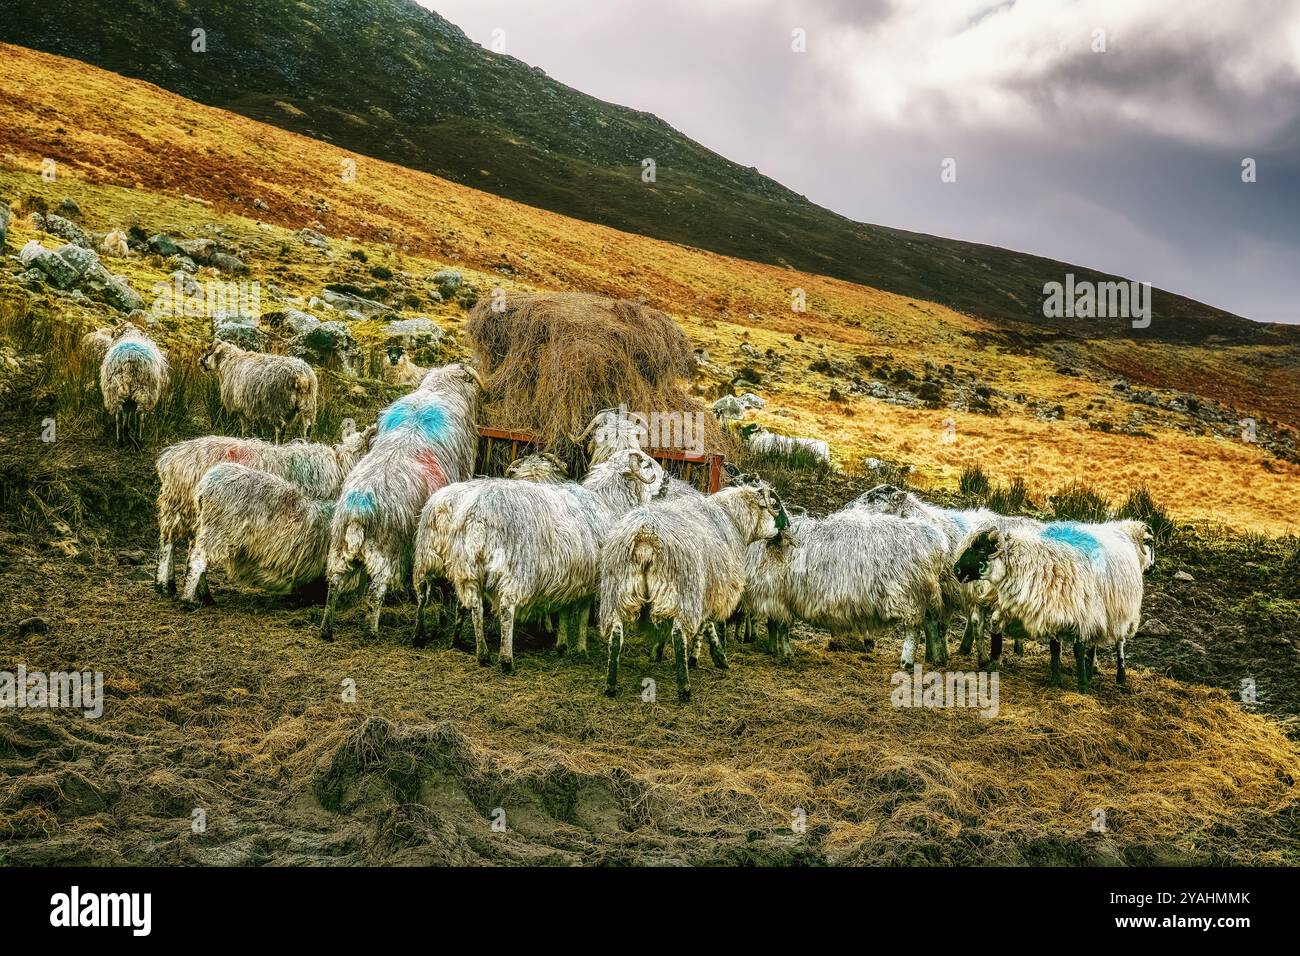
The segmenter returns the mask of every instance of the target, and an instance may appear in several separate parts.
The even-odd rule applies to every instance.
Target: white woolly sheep
[[[780,499],[769,487],[744,485],[726,488],[709,497],[682,497],[656,501],[631,510],[614,524],[601,547],[599,612],[600,628],[610,647],[605,694],[616,695],[618,666],[625,632],[646,608],[653,626],[669,628],[674,647],[677,689],[680,701],[690,701],[687,648],[707,628],[710,651],[716,666],[726,667],[725,653],[713,622],[725,622],[735,609],[745,585],[745,552],[751,542],[773,538],[789,524]]]
[[[618,409],[603,409],[594,416],[582,433],[576,436],[570,436],[570,440],[576,445],[588,440],[587,451],[590,464],[599,464],[618,451],[629,450],[640,450],[645,427],[640,421]]]
[[[126,257],[130,255],[130,249],[126,233],[115,229],[106,234],[100,245],[100,251],[107,255],[117,257]]]
[[[377,434],[368,454],[355,467],[344,482],[333,519],[327,569],[329,590],[319,635],[332,640],[333,620],[340,596],[369,580],[370,632],[377,637],[384,596],[390,586],[408,577],[417,521],[427,499],[436,489],[471,477],[478,445],[477,421],[482,379],[475,370],[458,363],[430,370],[416,390],[392,403],[380,415]]]
[[[156,467],[160,482],[157,504],[159,532],[159,552],[156,587],[160,594],[175,594],[174,549],[192,538],[197,526],[194,497],[199,482],[209,469],[224,462],[232,462],[274,475],[292,484],[308,498],[333,500],[338,495],[347,474],[368,450],[377,428],[372,425],[362,433],[346,427],[341,442],[333,446],[295,441],[277,445],[263,440],[216,436],[201,437],[169,446],[158,457]]]
[[[656,492],[664,474],[658,464],[643,452],[624,450],[592,468],[581,484],[523,482],[511,479],[486,479],[450,486],[434,493],[424,507],[416,540],[414,578],[422,603],[426,603],[431,579],[439,574],[451,580],[461,604],[471,613],[479,663],[491,663],[484,637],[484,599],[492,603],[500,624],[500,668],[509,673],[513,668],[513,631],[516,621],[557,611],[568,612],[574,624],[575,651],[585,651],[585,621],[597,588],[600,541],[611,522],[631,508],[644,503]]]
[[[829,444],[824,440],[782,435],[761,429],[751,433],[748,438],[748,448],[752,453],[787,457],[802,454],[808,455],[817,461],[829,465],[831,461]]]
[[[85,334],[80,341],[80,351],[88,367],[99,368],[107,351],[111,347],[113,340],[113,329],[109,327],[101,327]]]
[[[335,501],[308,497],[299,488],[280,477],[227,461],[208,470],[199,483],[193,497],[198,526],[190,552],[188,574],[180,600],[190,606],[202,600],[210,600],[206,580],[210,565],[223,569],[230,583],[282,595],[323,577],[329,541],[329,528]]]
[[[247,351],[228,341],[218,339],[201,358],[203,369],[216,372],[219,378],[221,403],[226,412],[237,416],[244,430],[250,425],[270,425],[274,431],[274,440],[278,442],[282,431],[293,421],[301,426],[303,438],[308,436],[316,416],[318,396],[317,376],[311,367],[300,358]]]
[[[1145,523],[1130,520],[1095,524],[1053,522],[1037,530],[984,528],[973,530],[961,543],[953,570],[960,581],[985,580],[991,585],[994,613],[1018,620],[1032,639],[1051,639],[1051,681],[1060,683],[1060,638],[1073,640],[1078,690],[1086,694],[1097,647],[1116,647],[1118,682],[1125,682],[1124,646],[1139,626],[1143,593],[1143,575],[1154,560],[1152,537]]]
[[[755,618],[768,621],[770,649],[780,656],[789,656],[789,622],[796,617],[840,637],[865,632],[864,643],[872,647],[871,632],[895,624],[905,629],[901,665],[912,666],[918,637],[924,635],[928,659],[946,664],[946,651],[942,643],[942,625],[948,605],[956,602],[956,582],[950,570],[947,543],[938,531],[924,522],[850,508],[821,519],[797,517],[780,543],[751,545],[747,557],[749,574],[743,607]]]
[[[387,360],[383,367],[383,379],[387,384],[412,388],[417,387],[428,373],[429,369],[414,364],[404,348],[392,347],[387,350]]]
[[[849,504],[848,508],[895,515],[929,523],[943,534],[947,543],[950,563],[957,559],[959,546],[970,530],[978,527],[1017,528],[1035,530],[1044,527],[1042,523],[1030,518],[1002,515],[987,509],[949,509],[927,503],[912,493],[888,484],[882,484],[871,489]],[[1009,622],[1004,619],[991,620],[990,591],[987,583],[980,581],[958,583],[957,596],[964,631],[959,653],[969,653],[974,645],[978,666],[982,669],[990,662],[996,662],[1001,656],[1003,638],[1002,629]],[[1015,640],[1015,651],[1023,654],[1021,640],[1018,636]],[[990,632],[992,639],[991,651],[986,654]]]
[[[510,463],[506,470],[506,477],[518,480],[542,483],[560,483],[566,481],[568,469],[566,464],[556,456],[548,453],[540,453],[522,457]]]
[[[157,407],[168,379],[168,363],[158,346],[142,331],[130,323],[122,323],[114,330],[112,342],[101,361],[99,373],[100,389],[105,410],[114,417],[117,441],[122,442],[124,430],[128,435],[134,422],[137,441],[143,437],[143,416]]]

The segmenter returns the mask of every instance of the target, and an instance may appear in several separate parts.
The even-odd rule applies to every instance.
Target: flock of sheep
[[[839,635],[866,635],[890,625],[904,628],[901,664],[910,668],[922,639],[927,660],[947,665],[947,623],[958,614],[981,668],[1000,658],[1003,629],[1014,623],[1031,639],[1050,641],[1053,682],[1060,682],[1060,640],[1073,641],[1078,688],[1087,691],[1098,647],[1116,649],[1118,681],[1124,682],[1124,645],[1139,625],[1144,573],[1154,561],[1152,536],[1142,522],[1046,523],[986,511],[940,509],[903,490],[882,484],[826,518],[788,514],[778,496],[763,482],[735,474],[731,485],[709,496],[670,476],[640,446],[636,424],[602,412],[586,431],[592,467],[580,483],[569,480],[560,461],[542,454],[515,461],[505,478],[473,478],[482,383],[476,370],[459,363],[433,368],[364,430],[348,429],[337,446],[277,440],[290,425],[310,429],[316,409],[316,378],[307,363],[215,343],[202,360],[220,379],[222,404],[245,423],[273,427],[277,441],[207,436],[169,446],[158,456],[159,592],[176,595],[175,549],[190,542],[182,601],[209,602],[208,567],[220,567],[232,584],[283,594],[324,576],[329,588],[319,634],[331,640],[339,601],[366,588],[370,631],[377,636],[386,593],[411,583],[418,599],[415,644],[422,647],[451,592],[472,621],[478,660],[490,665],[484,622],[486,601],[500,625],[499,667],[512,671],[516,622],[558,616],[558,648],[584,653],[592,610],[608,647],[607,695],[615,695],[624,635],[645,626],[659,660],[671,639],[679,700],[690,700],[689,671],[706,642],[715,666],[726,667],[727,625],[744,632],[765,621],[770,651],[788,657],[790,624],[797,619]],[[155,344],[132,325],[90,334],[85,345],[100,354],[100,382],[106,409],[117,418],[118,433],[156,405],[166,383],[167,363]]]

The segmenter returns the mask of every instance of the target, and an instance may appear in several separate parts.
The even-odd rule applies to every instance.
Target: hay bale
[[[728,444],[715,418],[683,389],[682,381],[694,368],[693,348],[682,330],[666,313],[639,302],[578,293],[516,293],[507,297],[504,310],[496,311],[492,297],[476,304],[465,328],[477,363],[488,384],[487,418],[495,426],[533,431],[545,447],[564,455],[572,450],[569,436],[579,433],[599,410],[624,406],[629,412],[704,413],[706,451],[724,452]]]

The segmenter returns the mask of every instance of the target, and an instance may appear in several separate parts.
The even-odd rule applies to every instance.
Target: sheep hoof
[[[499,667],[503,674],[510,675],[514,673],[513,659],[501,659],[499,662]]]
[[[617,697],[618,689],[616,686],[606,686],[603,692],[604,696],[611,698]]]
[[[568,646],[565,644],[557,644],[556,648],[556,652],[558,656],[565,656],[568,652]]]
[[[322,628],[318,632],[320,639],[326,642],[333,642],[333,635],[331,630]]]
[[[183,610],[190,611],[196,611],[201,607],[201,603],[194,599],[184,598],[180,600],[179,605]]]
[[[698,658],[694,656],[690,656],[688,659],[688,667],[693,669],[698,667]]]
[[[174,596],[174,589],[170,589],[167,585],[157,582],[153,586],[155,591],[159,596],[166,597],[170,597]]]
[[[686,704],[691,702],[691,691],[688,689],[684,690],[679,690],[678,695],[678,699],[680,703]]]
[[[477,661],[480,666],[489,667],[493,664],[490,655],[477,655]]]

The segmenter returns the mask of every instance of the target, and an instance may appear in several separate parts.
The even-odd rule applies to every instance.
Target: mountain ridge
[[[1072,271],[1079,280],[1110,281],[1122,278],[1036,255],[855,221],[822,207],[758,172],[689,139],[654,114],[603,101],[567,86],[513,57],[484,50],[449,20],[408,0],[262,0],[209,0],[199,12],[178,0],[12,0],[0,40],[75,58],[285,129],[568,216],[727,255],[820,274],[946,305],[1029,335],[1046,330],[1069,337],[1118,336],[1167,341],[1243,343],[1300,341],[1300,332],[1283,326],[1258,323],[1163,290],[1154,290],[1155,322],[1138,336],[1125,320],[1096,320],[1086,325],[1041,316],[1042,285]],[[656,159],[657,182],[641,183],[641,158]],[[206,53],[190,50],[194,29],[204,29]],[[346,67],[361,60],[363,71]]]

